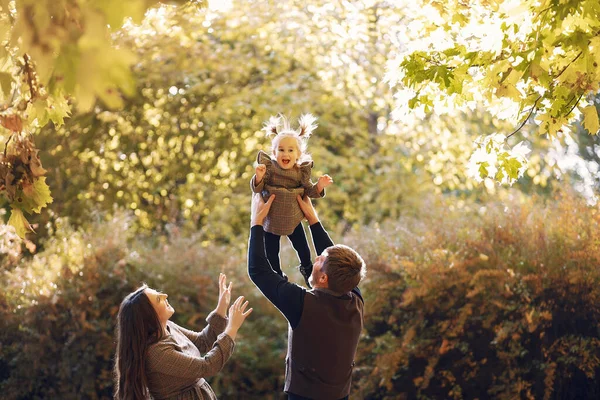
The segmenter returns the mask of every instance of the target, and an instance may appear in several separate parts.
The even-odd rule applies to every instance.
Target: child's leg
[[[280,275],[284,276],[280,266],[280,260],[279,256],[280,248],[280,236],[265,231],[265,247],[267,258],[269,261],[273,270]]]
[[[295,228],[293,233],[290,235],[288,237],[294,248],[297,253],[300,263],[299,269],[301,273],[305,279],[306,283],[309,287],[308,279],[312,272],[312,264],[310,250],[306,236],[301,223]]]

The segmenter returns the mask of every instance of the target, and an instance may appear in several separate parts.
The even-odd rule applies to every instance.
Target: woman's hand
[[[251,308],[245,311],[248,305],[248,301],[244,301],[244,296],[239,296],[229,309],[229,319],[227,327],[225,333],[234,340],[238,330],[241,326],[247,317],[252,313],[253,309]]]
[[[230,304],[232,283],[231,281],[227,287],[226,282],[226,275],[220,272],[219,277],[219,295],[217,307],[215,310],[216,313],[224,318],[226,317],[227,312],[227,308]]]

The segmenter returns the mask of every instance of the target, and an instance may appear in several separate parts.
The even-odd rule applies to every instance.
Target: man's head
[[[319,256],[315,260],[313,267],[313,271],[309,279],[311,286],[315,288],[325,288],[337,293],[346,293],[356,287],[366,274],[366,266],[364,261],[360,255],[354,250],[347,246],[338,244],[328,248]]]

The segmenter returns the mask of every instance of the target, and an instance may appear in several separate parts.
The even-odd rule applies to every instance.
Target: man
[[[346,246],[334,244],[321,224],[309,198],[298,197],[298,203],[308,222],[317,254],[309,281],[313,289],[309,291],[304,288],[290,282],[272,270],[265,253],[263,222],[274,199],[273,194],[265,204],[259,194],[253,194],[248,260],[248,272],[251,279],[261,291],[288,320],[288,353],[286,359],[286,377],[284,390],[290,400],[336,400],[349,398],[353,366],[359,338],[363,325],[363,312],[364,302],[357,285],[365,275],[366,269],[364,261],[357,252]]]

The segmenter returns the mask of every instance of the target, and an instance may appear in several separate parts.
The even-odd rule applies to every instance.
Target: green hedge
[[[366,301],[366,327],[359,347],[352,398],[361,399],[514,399],[600,399],[600,211],[571,196],[563,196],[547,201],[521,197],[507,198],[494,204],[467,204],[441,200],[426,200],[420,213],[380,226],[369,226],[340,240],[358,249],[369,266],[368,279],[361,285]],[[245,233],[236,247],[214,247],[193,237],[181,237],[174,228],[164,237],[132,236],[129,216],[120,214],[112,220],[91,222],[87,229],[74,230],[66,221],[60,222],[41,252],[2,271],[0,293],[0,394],[7,399],[59,398],[63,399],[110,398],[112,391],[111,371],[114,348],[114,320],[121,299],[143,281],[168,293],[176,311],[174,321],[185,326],[203,328],[206,315],[215,307],[217,294],[216,277],[223,270],[234,282],[234,295],[245,294],[256,310],[242,328],[235,353],[221,374],[208,380],[221,399],[282,399],[286,334],[285,320],[257,291],[246,276]],[[293,253],[287,244],[284,248],[284,265],[296,265]],[[291,272],[292,281],[302,282],[299,273]]]

